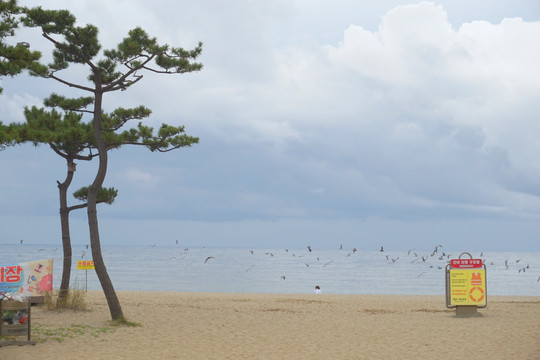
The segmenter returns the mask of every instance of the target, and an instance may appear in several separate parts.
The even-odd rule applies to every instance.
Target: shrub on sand
[[[86,291],[79,289],[68,289],[64,297],[59,297],[60,293],[57,289],[52,292],[46,293],[45,298],[45,307],[49,310],[68,310],[83,311],[88,310],[88,305],[86,301]]]

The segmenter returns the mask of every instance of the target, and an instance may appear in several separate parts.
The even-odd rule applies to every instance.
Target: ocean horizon
[[[116,290],[139,291],[217,292],[238,293],[312,293],[317,284],[325,294],[444,295],[446,291],[445,282],[445,270],[449,260],[458,258],[461,252],[447,252],[441,247],[429,250],[385,251],[346,249],[325,250],[315,249],[279,249],[194,247],[149,245],[145,246],[102,246],[102,253],[108,273]],[[483,252],[470,254],[475,258],[481,259],[486,266],[487,294],[498,296],[540,296],[540,253],[530,252]],[[63,252],[60,245],[0,245],[0,266],[45,259],[53,259],[53,289],[59,288],[62,271]],[[77,260],[91,260],[91,250],[79,245],[73,247],[73,260],[70,287],[79,289],[100,290],[101,286],[94,270],[77,270]]]

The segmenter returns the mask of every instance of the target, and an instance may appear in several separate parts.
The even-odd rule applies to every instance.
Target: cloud
[[[120,190],[118,202],[102,212],[118,217],[212,222],[275,221],[313,221],[375,218],[396,221],[443,221],[450,219],[538,220],[540,209],[539,115],[540,111],[540,21],[529,12],[521,19],[515,5],[505,8],[494,0],[481,7],[461,1],[441,1],[410,4],[399,0],[380,2],[341,1],[330,6],[323,2],[281,2],[243,1],[225,5],[218,1],[193,1],[171,4],[166,8],[147,2],[99,3],[106,11],[89,2],[76,3],[73,11],[83,23],[97,23],[107,48],[120,41],[133,22],[116,20],[118,11],[164,42],[191,48],[203,40],[203,71],[179,76],[147,75],[136,87],[104,99],[108,110],[116,106],[147,106],[154,112],[147,123],[156,127],[162,122],[186,125],[187,133],[200,137],[200,144],[163,155],[126,148],[112,152],[107,182]],[[40,98],[44,88],[28,87],[5,99],[12,115],[29,97]],[[71,8],[71,2],[54,1],[62,7]],[[6,87],[5,95],[14,89]]]
[[[540,61],[537,38],[540,33],[540,23],[527,23],[520,19],[505,19],[499,24],[475,22],[454,29],[448,21],[444,7],[424,2],[419,4],[395,7],[385,15],[377,31],[368,31],[354,24],[345,30],[343,38],[338,44],[324,46],[317,53],[286,50],[275,58],[279,62],[278,88],[272,102],[287,108],[290,124],[309,149],[306,156],[320,156],[319,162],[329,162],[325,170],[312,169],[316,178],[343,184],[342,177],[355,167],[363,176],[365,184],[341,186],[344,192],[362,194],[359,200],[373,197],[382,201],[389,189],[384,184],[392,184],[393,193],[403,199],[410,198],[410,207],[418,207],[415,199],[423,198],[430,204],[461,203],[463,207],[478,202],[486,206],[507,207],[510,213],[518,210],[512,205],[517,195],[500,178],[501,174],[519,174],[526,183],[538,179],[538,161],[530,156],[539,150],[539,141],[526,135],[539,127],[534,114],[538,112],[539,72],[534,64]],[[525,206],[524,212],[536,212],[536,206]],[[496,199],[489,198],[495,189],[501,196]],[[361,185],[370,190],[370,195],[362,193]],[[537,201],[538,190],[528,194]]]

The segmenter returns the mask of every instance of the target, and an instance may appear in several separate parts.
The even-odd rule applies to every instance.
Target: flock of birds
[[[425,274],[432,270],[444,270],[452,258],[457,258],[459,255],[447,253],[443,250],[443,245],[435,245],[432,251],[428,252],[422,253],[413,249],[408,249],[406,257],[394,256],[386,250],[383,245],[377,250],[381,255],[381,259],[389,265],[395,264],[399,262],[407,261],[412,264],[417,263],[426,265],[418,275],[417,278],[421,278]],[[334,263],[334,259],[327,259],[321,262],[321,258],[317,256],[313,257],[314,250],[310,244],[305,247],[307,251],[296,253],[286,248],[282,251],[291,256],[300,259],[308,260],[308,254],[310,260],[316,260],[318,265],[324,268]],[[506,270],[516,270],[520,273],[524,273],[531,270],[530,264],[526,264],[519,265],[522,259],[506,259],[504,263]],[[359,250],[355,248],[345,251],[341,243],[338,250],[343,251],[345,259],[355,255]],[[494,262],[486,259],[481,251],[480,257],[486,266],[495,266]],[[216,256],[205,256],[203,263],[208,264],[212,259],[216,259]],[[276,253],[269,251],[265,251],[263,255],[274,257]],[[252,264],[244,271],[248,272],[252,270],[256,265]],[[182,259],[189,252],[189,248],[184,248]],[[315,264],[304,261],[304,265],[308,268]],[[256,250],[250,249],[249,254],[254,255]],[[286,275],[284,274],[279,277],[286,281]],[[180,242],[176,239],[176,245],[180,246]],[[152,246],[154,248],[158,245],[154,243]],[[540,284],[540,275],[537,280]],[[176,256],[170,257],[176,259]]]
[[[394,257],[384,249],[381,245],[379,251],[382,255],[381,259],[389,265],[395,264],[399,262],[408,261],[412,264],[417,263],[426,264],[426,268],[418,274],[417,278],[421,278],[425,274],[432,269],[441,270],[445,269],[451,258],[455,258],[458,256],[444,252],[441,244],[435,246],[431,252],[420,254],[414,249],[407,250],[407,258]],[[520,264],[521,259],[506,259],[504,265],[507,270],[516,270],[520,273],[525,273],[531,270],[530,264]],[[307,254],[312,254],[314,250],[311,245],[306,245],[307,253],[299,253],[298,255],[288,249],[284,249],[285,253],[298,259],[307,258]],[[347,258],[352,256],[359,251],[355,247],[348,251],[345,251],[341,243],[339,250],[344,252],[344,257]],[[322,267],[326,267],[334,263],[334,258],[320,263],[321,257],[310,257],[310,259],[315,259]],[[483,251],[480,256],[484,264],[492,266],[496,265],[492,261],[488,262],[484,257]],[[204,264],[211,263],[211,260],[217,257],[211,255],[205,257],[203,262]],[[274,253],[270,251],[265,251],[263,254],[274,258]],[[189,248],[184,248],[181,259],[189,253]],[[254,268],[256,264],[252,264],[244,271],[248,272]],[[81,253],[81,260],[87,255],[84,249]],[[304,261],[304,265],[308,268],[313,264]],[[251,255],[255,254],[255,250],[248,250]],[[282,280],[286,280],[286,275],[280,275]],[[158,244],[155,243],[150,246],[155,249]],[[179,240],[176,240],[176,245],[180,246]],[[84,248],[88,249],[90,245],[86,244]],[[23,244],[24,239],[20,239],[20,244]],[[540,284],[540,275],[537,280]],[[175,255],[170,257],[176,259]]]

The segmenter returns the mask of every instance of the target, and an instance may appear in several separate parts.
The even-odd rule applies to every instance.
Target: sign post
[[[79,260],[77,263],[77,270],[85,270],[86,280],[86,286],[85,290],[87,291],[87,285],[88,277],[87,272],[90,268],[90,270],[94,270],[94,262],[91,260]]]
[[[477,309],[487,307],[487,289],[486,266],[481,259],[474,259],[470,253],[465,252],[460,255],[458,259],[452,259],[446,267],[446,306],[449,308],[456,308],[456,317],[468,317],[477,315]],[[462,258],[464,254],[469,255],[470,259]]]

